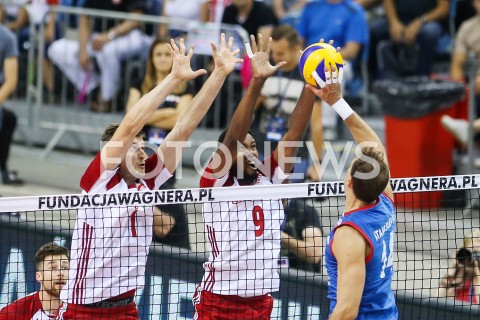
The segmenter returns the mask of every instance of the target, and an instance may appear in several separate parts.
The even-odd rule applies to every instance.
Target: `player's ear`
[[[36,279],[38,282],[43,281],[43,273],[38,271],[36,273]]]

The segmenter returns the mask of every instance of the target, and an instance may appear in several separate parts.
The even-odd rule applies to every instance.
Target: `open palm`
[[[171,74],[175,77],[184,81],[187,81],[196,78],[196,77],[207,73],[206,70],[202,69],[195,71],[192,70],[190,64],[191,57],[193,56],[193,45],[189,50],[187,54],[185,45],[183,37],[180,40],[180,49],[172,38],[170,47],[173,57],[173,62]]]
[[[250,35],[252,51],[254,55],[250,58],[252,70],[252,74],[253,78],[262,79],[266,79],[272,75],[286,63],[285,61],[281,62],[274,66],[271,65],[269,59],[271,49],[272,39],[271,37],[269,38],[266,50],[263,50],[264,45],[263,36],[260,34],[258,34],[258,47],[254,36]]]
[[[232,51],[233,41],[232,37],[229,38],[228,45],[226,42],[226,38],[224,33],[221,33],[221,39],[220,50],[218,50],[214,43],[211,43],[214,61],[215,63],[215,68],[224,70],[227,74],[231,73],[234,69],[236,64],[243,62],[243,59],[236,57],[240,51],[240,49],[235,49],[237,50]]]

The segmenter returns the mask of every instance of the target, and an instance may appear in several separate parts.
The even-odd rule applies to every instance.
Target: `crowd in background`
[[[186,36],[184,32],[167,24],[153,25],[132,21],[47,14],[49,4],[140,14],[161,15],[173,20],[178,19],[203,22],[217,22],[240,25],[250,34],[273,38],[272,59],[275,63],[286,61],[284,69],[266,82],[256,112],[253,129],[261,147],[266,140],[273,144],[272,150],[281,137],[303,86],[302,76],[297,68],[299,50],[322,39],[334,41],[346,62],[345,72],[346,92],[352,96],[359,95],[359,86],[370,86],[375,79],[411,75],[427,75],[438,71],[448,73],[453,81],[467,81],[465,69],[468,56],[472,53],[480,60],[480,0],[454,0],[456,12],[448,0],[337,0],[299,1],[275,0],[265,1],[243,0],[133,0],[111,1],[85,0],[17,0],[14,5],[1,5],[0,16],[3,25],[0,29],[0,106],[15,89],[18,80],[7,70],[18,69],[17,57],[25,53],[28,46],[29,25],[45,23],[45,51],[43,89],[55,97],[56,92],[55,73],[63,73],[81,95],[93,96],[91,110],[97,112],[110,112],[114,101],[123,89],[129,93],[122,112],[127,110],[167,76],[172,66],[172,58],[167,46],[169,39]],[[180,85],[162,104],[144,129],[147,140],[159,145],[175,124],[178,116],[188,105],[197,90],[196,84],[187,82]],[[174,205],[156,208],[162,213],[154,233],[158,240],[173,245],[189,248],[187,220],[184,206]],[[316,241],[307,237],[305,231],[311,228],[322,232],[319,215],[311,205],[299,200],[288,203],[284,232],[305,242],[301,245],[310,245]],[[324,137],[327,141],[335,134],[336,116],[329,107],[319,101],[314,108],[312,119],[323,119],[311,122],[305,140],[312,140],[317,158],[321,160]],[[3,184],[22,184],[16,173],[7,169],[8,152],[16,122],[14,112],[0,107],[0,168]],[[128,88],[123,88],[122,65],[127,59],[140,58],[145,66]],[[300,150],[299,155],[303,161],[294,169],[314,181],[319,181],[318,170],[319,162],[309,162],[306,150]],[[443,123],[462,143],[466,141],[465,120],[443,118]],[[291,265],[319,271],[320,255],[292,261]],[[248,58],[245,64],[239,72],[243,87],[248,81]],[[296,248],[285,246],[286,254],[295,259]],[[369,79],[362,78],[361,67],[369,68]],[[476,93],[480,95],[480,76],[476,77]],[[163,187],[170,189],[174,187],[175,178]]]

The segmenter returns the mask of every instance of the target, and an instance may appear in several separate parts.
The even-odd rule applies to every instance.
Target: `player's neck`
[[[39,296],[42,307],[46,312],[54,315],[59,308],[61,303],[61,300],[57,297],[50,294],[44,290],[40,290],[39,292]]]
[[[243,6],[239,7],[237,7],[238,9],[238,16],[240,16],[244,18],[247,18],[249,15],[253,7],[253,1],[249,2]]]
[[[345,208],[345,212],[348,212],[353,211],[371,204],[373,203],[367,203],[358,199],[354,197],[348,197],[350,198],[346,199]]]

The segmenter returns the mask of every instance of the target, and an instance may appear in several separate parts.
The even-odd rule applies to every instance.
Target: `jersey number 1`
[[[262,236],[264,231],[264,214],[263,209],[259,206],[254,206],[253,210],[252,211],[252,217],[255,227],[255,236],[258,237]]]

